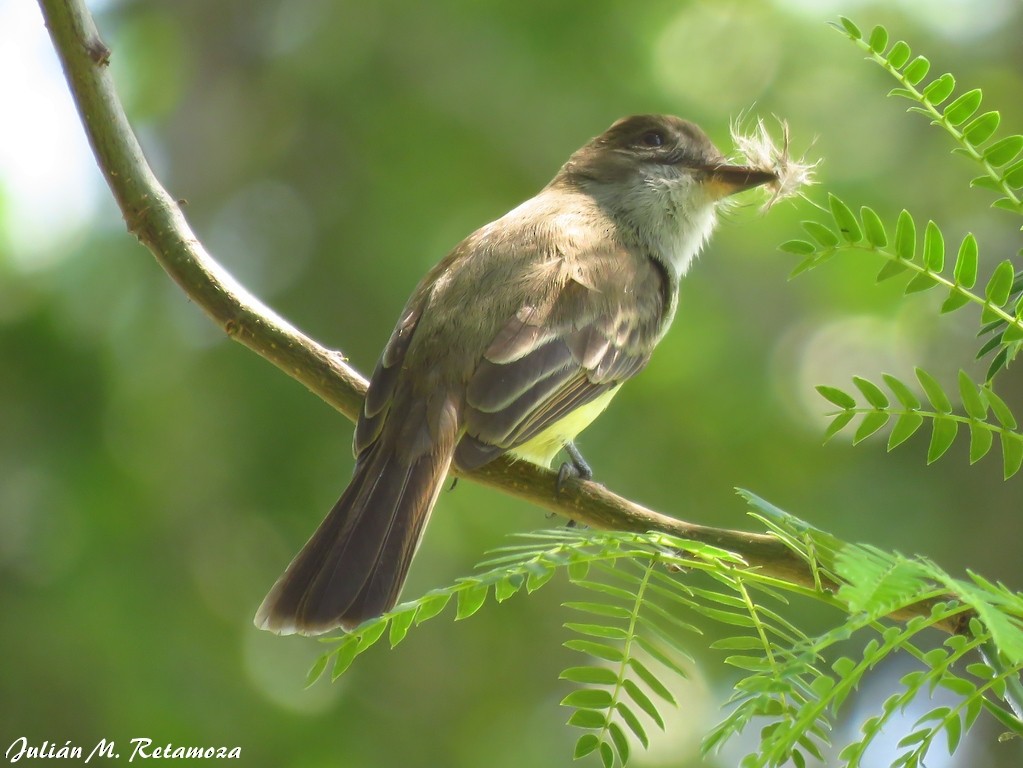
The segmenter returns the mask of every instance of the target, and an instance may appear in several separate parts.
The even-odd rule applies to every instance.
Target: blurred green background
[[[351,425],[306,390],[218,332],[127,232],[92,164],[34,3],[0,0],[0,457],[0,747],[18,738],[85,745],[148,736],[155,744],[241,746],[245,766],[549,766],[568,764],[575,735],[565,725],[557,672],[577,660],[561,646],[565,583],[486,609],[464,625],[438,619],[416,630],[396,652],[374,647],[337,685],[302,686],[321,643],[260,633],[249,622],[264,593],[342,490],[351,470]],[[940,223],[950,241],[975,231],[987,269],[1020,249],[1019,223],[967,185],[976,168],[950,155],[947,136],[884,95],[894,82],[825,22],[844,12],[866,29],[881,22],[968,87],[980,86],[1010,132],[1023,131],[1023,11],[1011,0],[887,2],[536,1],[140,0],[94,5],[123,98],[155,168],[216,258],[282,315],[368,372],[418,277],[462,237],[536,192],[575,148],[623,114],[663,110],[696,120],[726,149],[729,121],[744,112],[788,119],[796,152],[823,158],[814,200],[832,190],[852,205],[871,204],[890,222],[902,207]],[[961,365],[974,373],[976,315],[937,316],[938,293],[899,299],[899,280],[875,288],[871,257],[847,257],[789,283],[793,259],[776,251],[815,210],[800,200],[760,216],[753,201],[731,213],[685,283],[676,324],[648,367],[580,441],[600,480],[624,495],[664,512],[714,526],[752,526],[732,488],[741,485],[841,537],[928,556],[956,574],[968,567],[1021,588],[1019,515],[1023,475],[1003,483],[998,452],[970,469],[963,437],[940,464],[925,466],[925,433],[887,457],[879,437],[853,449],[843,437],[821,447],[825,405],[812,386],[926,366],[951,386]],[[413,596],[464,573],[513,533],[558,524],[536,509],[465,482],[442,497],[405,593]],[[735,765],[744,744],[701,762],[697,744],[735,681],[707,637],[689,641],[696,664],[681,692],[685,705],[636,765]],[[1020,765],[1020,748],[979,727],[955,760],[935,754],[931,766]],[[893,663],[860,692],[834,739],[842,745],[905,670]],[[1023,380],[1013,368],[1001,378],[1003,397],[1020,406]],[[830,618],[813,604],[792,611],[807,627],[823,627]]]

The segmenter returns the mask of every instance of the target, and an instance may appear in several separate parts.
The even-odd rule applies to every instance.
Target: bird
[[[680,283],[715,228],[718,207],[729,195],[778,180],[773,170],[729,163],[697,124],[671,115],[633,115],[621,119],[573,153],[541,192],[469,235],[423,277],[406,303],[373,372],[354,434],[355,464],[352,479],[333,508],[268,593],[253,619],[256,627],[280,634],[319,634],[340,628],[347,631],[394,608],[448,470],[472,471],[503,455],[549,467],[563,449],[571,458],[561,469],[588,478],[591,473],[572,442],[605,408],[624,382],[641,371],[669,327],[677,309]]]

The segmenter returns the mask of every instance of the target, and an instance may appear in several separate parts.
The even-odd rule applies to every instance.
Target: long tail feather
[[[319,634],[340,627],[349,629],[394,607],[451,461],[451,451],[437,446],[407,463],[380,441],[359,460],[352,481],[323,522],[272,588],[255,615],[255,626],[281,634]]]

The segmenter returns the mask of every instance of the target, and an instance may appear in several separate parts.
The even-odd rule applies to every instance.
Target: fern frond
[[[484,604],[488,595],[492,593],[495,601],[502,602],[523,589],[530,593],[546,584],[559,567],[576,568],[585,564],[593,549],[592,543],[583,535],[567,530],[556,535],[540,533],[527,535],[531,543],[503,548],[483,565],[490,568],[479,575],[460,579],[450,586],[434,590],[414,600],[401,604],[379,617],[367,621],[345,634],[322,640],[335,646],[317,661],[308,675],[307,683],[312,684],[331,666],[331,678],[335,680],[346,671],[357,656],[370,648],[387,633],[391,648],[401,643],[411,628],[440,615],[454,598],[456,605],[456,620],[473,616]],[[629,557],[628,553],[602,552],[603,557]]]
[[[663,730],[664,720],[657,705],[635,680],[634,676],[651,685],[654,694],[674,706],[675,699],[659,679],[651,673],[635,654],[641,649],[638,639],[642,629],[639,619],[652,573],[661,565],[657,556],[640,565],[637,583],[626,604],[595,602],[571,602],[564,605],[591,615],[597,623],[566,623],[565,627],[583,637],[565,641],[564,646],[610,662],[611,668],[587,668],[585,676],[567,669],[560,677],[580,684],[580,677],[588,677],[590,687],[577,689],[562,699],[561,704],[575,709],[568,723],[587,730],[578,738],[574,754],[576,759],[597,750],[605,768],[611,768],[616,758],[623,765],[629,761],[629,744],[624,728],[628,728],[645,747],[648,738],[633,707],[637,708]],[[615,645],[594,641],[593,637],[618,641]],[[593,589],[592,582],[578,581],[577,586]],[[595,590],[599,596],[606,597],[606,592]],[[592,669],[603,669],[595,674]]]
[[[849,612],[849,618],[823,633],[785,645],[765,645],[765,636],[726,639],[713,646],[722,650],[762,651],[759,663],[748,664],[750,674],[736,684],[729,715],[706,738],[703,749],[709,753],[753,723],[761,725],[759,747],[742,761],[742,767],[805,764],[807,755],[818,756],[827,746],[831,723],[867,674],[895,653],[909,654],[920,662],[921,668],[902,677],[900,690],[885,702],[881,711],[863,722],[860,737],[839,751],[842,766],[861,766],[863,755],[885,725],[915,700],[926,698],[939,686],[959,697],[952,705],[932,707],[902,740],[896,766],[921,766],[929,748],[942,741],[951,754],[982,711],[988,712],[1014,735],[1023,727],[1016,710],[1023,707],[1019,679],[1023,659],[1023,595],[974,577],[968,580],[955,579],[926,559],[906,557],[863,546],[843,545],[830,564],[839,587],[837,595]],[[965,632],[948,638],[942,647],[924,651],[917,640],[930,627],[951,621],[961,622]],[[929,615],[918,615],[902,625],[891,625],[885,617],[890,613],[925,600],[932,602]],[[772,512],[768,514],[791,541],[800,540],[806,524]],[[995,664],[979,652],[993,643],[998,649]],[[860,635],[869,638],[858,653],[847,650]],[[754,514],[760,518],[761,508],[754,503]]]
[[[893,406],[877,385],[855,376],[853,380],[865,401],[862,405],[848,392],[833,386],[818,386],[818,393],[841,410],[829,414],[833,420],[828,432],[829,437],[840,431],[858,415],[863,416],[853,436],[853,444],[861,442],[895,418],[895,423],[889,434],[887,445],[888,452],[902,444],[920,429],[926,421],[931,421],[932,429],[926,463],[932,463],[942,457],[952,445],[962,425],[967,427],[970,435],[970,464],[977,462],[989,452],[996,436],[1000,442],[1005,480],[1014,475],[1023,467],[1023,433],[1018,431],[1016,419],[1006,404],[987,386],[979,386],[961,369],[958,379],[962,413],[955,412],[950,398],[936,379],[924,370],[916,368],[917,382],[932,406],[925,409],[908,384],[891,375],[884,374],[883,379],[899,403]]]
[[[888,93],[914,102],[909,111],[921,113],[946,131],[956,143],[955,153],[964,155],[981,165],[984,174],[972,180],[971,185],[992,190],[1000,195],[992,205],[1023,215],[1023,197],[1019,189],[1023,184],[1023,135],[1016,134],[992,140],[1001,118],[997,111],[990,111],[977,115],[983,99],[982,89],[975,88],[962,93],[949,102],[957,83],[951,73],[945,73],[920,87],[930,68],[930,61],[922,55],[913,58],[908,44],[898,40],[888,49],[888,31],[882,26],[875,26],[866,39],[856,25],[844,17],[840,17],[840,23],[832,25],[850,39],[900,84]]]
[[[681,639],[700,636],[702,623],[712,622],[728,632],[710,646],[725,653],[724,662],[744,674],[728,703],[731,712],[706,738],[703,749],[711,752],[752,724],[762,724],[759,747],[742,761],[741,766],[779,766],[832,755],[832,724],[865,675],[897,651],[917,658],[924,668],[903,678],[903,690],[863,725],[861,738],[840,752],[847,765],[854,766],[885,723],[911,701],[941,685],[960,696],[954,705],[932,709],[903,741],[902,765],[919,765],[928,749],[942,737],[952,752],[982,711],[987,712],[1013,733],[1023,733],[1016,709],[1023,710],[1023,688],[1017,678],[1023,666],[1023,596],[972,573],[967,580],[953,578],[928,561],[846,544],[748,492],[739,491],[750,502],[751,513],[815,570],[817,591],[748,569],[740,557],[719,548],[658,533],[642,534],[561,529],[522,536],[520,542],[495,551],[478,574],[404,604],[331,642],[336,646],[317,662],[310,676],[314,680],[333,664],[333,678],[344,672],[357,656],[386,636],[393,647],[415,626],[440,614],[454,600],[456,620],[476,614],[491,595],[499,602],[522,590],[539,589],[560,569],[584,596],[563,603],[575,615],[564,625],[572,635],[563,645],[586,656],[588,661],[566,668],[559,677],[577,686],[561,702],[572,709],[569,724],[583,731],[575,745],[576,758],[595,752],[606,768],[627,763],[634,745],[649,745],[649,727],[665,728],[664,707],[680,706],[671,683],[685,677],[691,661]],[[811,636],[784,618],[774,605],[785,607],[793,597],[808,597],[842,609],[842,618],[829,629]],[[915,639],[929,627],[967,624],[970,632],[950,638],[943,648],[924,651]],[[866,402],[890,408],[893,400],[879,387],[861,379],[854,384]],[[931,612],[891,626],[887,615],[927,600]],[[889,387],[896,402],[920,402],[905,383]],[[859,636],[869,637],[859,653],[848,649]],[[708,576],[712,587],[693,580],[694,570]],[[833,400],[856,399],[836,388]],[[930,391],[927,399],[940,402],[945,392]],[[979,661],[971,658],[982,648],[990,649]],[[979,417],[977,401],[965,408]]]
[[[834,195],[829,193],[831,222],[803,221],[802,226],[812,240],[791,240],[781,245],[781,250],[802,257],[791,276],[819,267],[838,254],[856,251],[873,253],[885,260],[876,278],[879,283],[903,274],[911,276],[904,288],[906,295],[939,287],[947,292],[940,311],[947,313],[971,304],[981,308],[981,335],[990,335],[990,340],[979,350],[978,357],[996,351],[987,374],[988,382],[1016,356],[1023,342],[1023,272],[1016,273],[1010,260],[1003,260],[995,269],[981,290],[976,290],[979,268],[979,251],[975,237],[968,233],[961,242],[950,270],[947,263],[944,234],[935,222],[929,220],[924,228],[921,248],[917,249],[917,224],[906,209],[901,212],[896,223],[894,241],[890,243],[882,220],[874,210],[863,205],[858,219],[848,205]]]

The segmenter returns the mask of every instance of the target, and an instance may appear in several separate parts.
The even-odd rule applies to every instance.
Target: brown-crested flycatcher
[[[254,618],[258,627],[280,633],[318,634],[338,627],[351,628],[392,608],[396,601],[450,465],[471,471],[506,453],[546,466],[566,447],[580,472],[587,472],[570,442],[605,408],[622,383],[643,369],[676,313],[679,282],[715,227],[715,207],[725,196],[776,180],[774,172],[728,164],[699,126],[676,117],[643,115],[623,118],[578,150],[539,194],[469,236],[425,276],[408,301],[374,371],[353,440],[356,459],[353,479],[329,514],[270,591]]]

